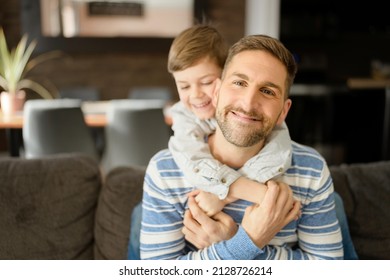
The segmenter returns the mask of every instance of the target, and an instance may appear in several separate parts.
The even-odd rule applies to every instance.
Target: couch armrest
[[[105,259],[118,260],[127,258],[127,252],[130,228],[130,221],[133,208],[141,201],[143,189],[143,184],[145,169],[140,167],[116,167],[107,174],[99,199],[96,216],[95,231],[95,259]]]

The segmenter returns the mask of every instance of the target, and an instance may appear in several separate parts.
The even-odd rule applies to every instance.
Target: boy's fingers
[[[187,194],[187,196],[195,196],[199,194],[200,192],[200,190],[196,189]]]
[[[212,219],[205,214],[195,201],[194,197],[189,197],[188,201],[188,205],[192,215],[193,219],[203,226],[207,227],[209,225],[214,222]]]

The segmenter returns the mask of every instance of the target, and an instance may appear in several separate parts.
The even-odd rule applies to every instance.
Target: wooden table
[[[84,102],[82,106],[82,111],[84,112],[86,124],[91,127],[102,127],[106,126],[107,122],[106,112],[107,112],[108,101],[92,101],[90,102]],[[14,114],[10,115],[3,115],[0,109],[0,129],[23,129],[23,112],[18,112]]]
[[[8,116],[3,115],[1,111],[0,112],[0,129],[22,129],[23,127],[23,117],[21,113],[18,113],[14,115]],[[85,117],[86,124],[91,127],[103,127],[106,125],[107,119],[105,114],[86,114]]]
[[[23,126],[23,114],[19,112],[15,114],[11,115],[4,115],[0,111],[0,129],[5,129],[6,133],[7,140],[9,152],[10,156],[14,157],[18,157],[20,155],[19,151],[22,141],[22,133],[21,133]],[[86,114],[85,117],[86,124],[91,127],[103,127],[107,124],[107,119],[105,114]]]
[[[14,114],[10,115],[3,115],[0,109],[0,129],[5,129],[7,136],[7,143],[8,141],[10,155],[15,157],[19,156],[19,149],[22,142],[21,133],[23,126],[24,121],[22,112],[18,112]],[[105,127],[107,124],[107,112],[109,101],[89,101],[87,102],[83,102],[82,107],[86,124],[91,127]],[[165,122],[170,126],[172,125],[172,121],[170,117],[167,113],[168,110],[164,110],[165,118]]]

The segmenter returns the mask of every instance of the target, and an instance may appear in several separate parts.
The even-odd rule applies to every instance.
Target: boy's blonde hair
[[[172,73],[177,71],[181,71],[193,65],[200,60],[207,57],[212,60],[222,69],[224,65],[228,50],[227,44],[218,31],[213,27],[203,24],[195,25],[181,32],[174,40],[169,51],[167,68],[169,73]]]

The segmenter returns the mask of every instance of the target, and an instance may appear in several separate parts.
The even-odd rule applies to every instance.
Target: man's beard
[[[273,122],[266,116],[257,112],[253,111],[247,112],[239,108],[233,108],[232,106],[228,106],[224,108],[216,111],[216,119],[219,126],[226,140],[230,143],[236,146],[241,147],[250,147],[265,140],[271,132],[275,126],[275,122]],[[227,119],[228,112],[232,110],[243,113],[247,116],[252,118],[257,119],[257,125],[260,121],[262,125],[254,127],[252,126],[254,125],[235,122],[232,122]]]

